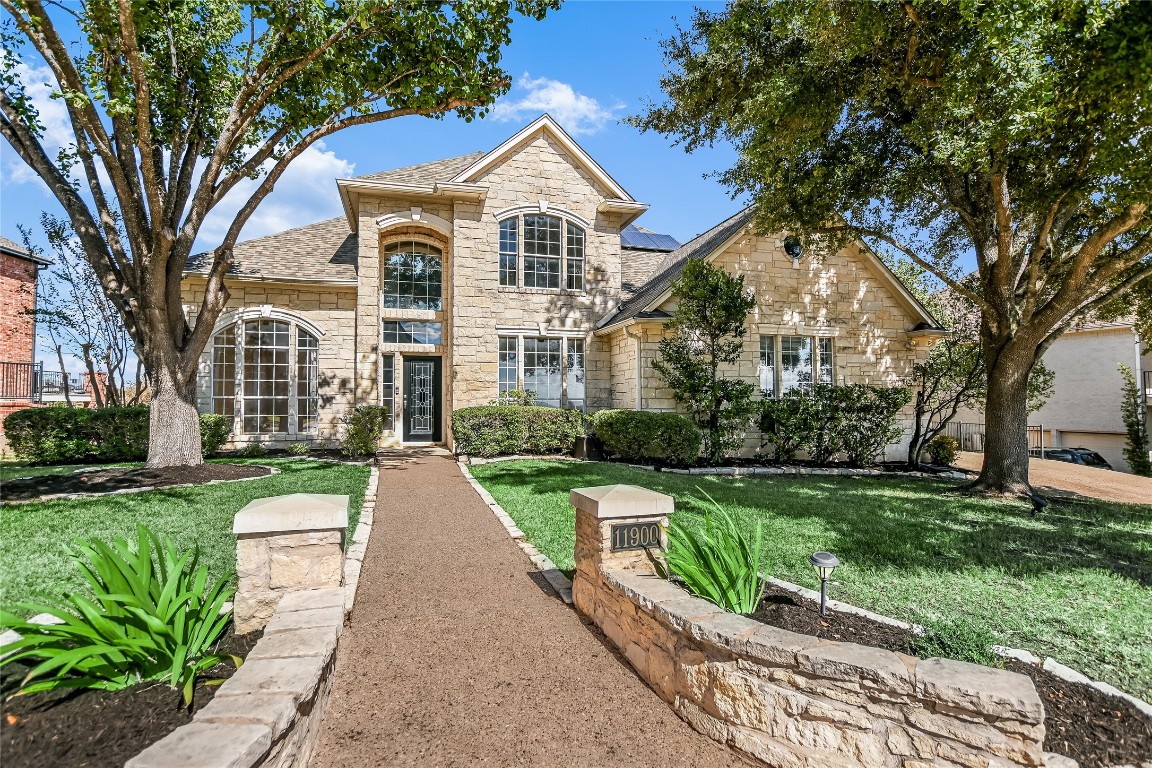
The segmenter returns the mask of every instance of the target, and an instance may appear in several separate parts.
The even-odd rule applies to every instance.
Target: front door
[[[437,357],[403,357],[404,379],[404,400],[403,441],[408,442],[439,442],[441,438],[441,359]]]

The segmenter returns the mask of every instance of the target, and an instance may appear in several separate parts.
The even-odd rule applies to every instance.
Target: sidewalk
[[[451,457],[424,453],[382,463],[374,528],[361,576],[354,613],[340,643],[334,689],[311,764],[315,768],[399,765],[442,766],[698,766],[745,765],[734,753],[692,730],[609,649],[600,634],[557,598],[461,474]]]

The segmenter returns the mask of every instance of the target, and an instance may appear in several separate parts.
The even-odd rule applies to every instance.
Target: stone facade
[[[676,405],[652,367],[663,331],[660,318],[611,321],[624,305],[648,302],[655,273],[692,243],[672,253],[643,252],[625,247],[620,234],[643,210],[546,115],[493,151],[338,182],[348,220],[321,223],[237,246],[238,279],[230,281],[229,310],[252,313],[272,309],[307,319],[325,332],[320,341],[320,421],[312,440],[340,439],[340,417],[354,404],[386,402],[398,413],[387,440],[400,441],[406,421],[403,363],[410,356],[439,359],[442,378],[438,432],[451,445],[450,414],[455,408],[492,403],[499,394],[500,337],[562,339],[566,349],[583,342],[585,373],[583,407],[590,411],[612,407],[670,410]],[[924,349],[907,332],[925,319],[924,312],[902,297],[883,268],[851,247],[819,263],[806,259],[798,270],[782,251],[782,236],[755,237],[742,219],[732,218],[739,230],[722,248],[691,253],[745,275],[759,302],[750,319],[745,359],[729,373],[757,380],[759,333],[830,336],[835,342],[836,380],[898,384]],[[552,289],[500,284],[500,221],[535,214],[558,216],[584,230],[583,288]],[[382,290],[386,246],[400,240],[418,240],[442,250],[442,309],[384,309]],[[420,321],[441,324],[439,344],[384,343],[383,322]],[[211,351],[206,351],[200,379],[200,408],[211,409]],[[204,279],[190,275],[184,292],[190,315],[199,303]],[[236,442],[297,440],[298,435],[239,436]],[[654,309],[657,317],[673,308],[666,300]]]
[[[651,510],[643,510],[643,489],[617,486],[572,491],[576,514],[576,570],[572,594],[578,610],[598,625],[645,681],[695,729],[765,764],[781,768],[848,768],[854,766],[981,768],[1045,765],[1043,706],[1030,678],[1001,670],[941,659],[920,659],[880,649],[797,634],[724,611],[653,575],[645,555],[610,552],[609,526],[622,521],[663,521],[672,510],[669,497],[649,492]],[[620,505],[620,488],[629,499]]]

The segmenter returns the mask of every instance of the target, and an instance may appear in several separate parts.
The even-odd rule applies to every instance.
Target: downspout
[[[626,337],[634,340],[636,345],[636,377],[635,406],[636,410],[643,410],[643,391],[642,376],[643,372],[642,349],[642,334],[633,335],[628,327],[624,327],[624,332]]]

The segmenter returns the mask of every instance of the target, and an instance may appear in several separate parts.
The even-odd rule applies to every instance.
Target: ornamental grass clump
[[[50,602],[21,604],[0,611],[0,625],[21,634],[20,640],[0,646],[4,666],[21,661],[34,663],[20,684],[19,694],[70,688],[120,690],[145,681],[163,681],[180,691],[185,706],[191,706],[195,682],[201,674],[227,660],[240,667],[241,658],[212,651],[232,613],[223,606],[235,594],[223,577],[208,588],[208,567],[198,564],[199,550],[180,554],[169,539],[162,540],[141,524],[134,547],[123,537],[107,542],[77,540],[70,555],[83,574],[94,598],[72,593]],[[57,624],[33,624],[20,616],[46,613],[61,621]]]
[[[760,573],[762,553],[762,523],[757,519],[751,534],[739,526],[733,517],[710,497],[704,494],[714,509],[710,511],[705,507],[703,528],[686,526],[679,517],[672,517],[669,526],[665,577],[674,576],[693,594],[736,614],[751,614],[758,606],[764,595],[767,585]]]

